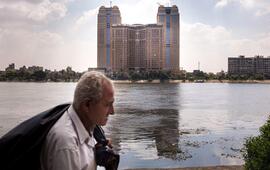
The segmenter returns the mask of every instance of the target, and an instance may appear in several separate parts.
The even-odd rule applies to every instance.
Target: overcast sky
[[[156,17],[159,4],[168,5],[177,5],[180,12],[180,66],[187,71],[191,71],[198,68],[198,62],[200,62],[200,69],[207,72],[217,72],[221,70],[227,71],[227,57],[242,55],[251,56],[258,55],[270,56],[270,0],[163,0],[115,0],[111,3],[118,6],[120,10],[123,24],[141,24],[156,23]],[[51,70],[58,70],[70,66],[77,71],[85,71],[89,67],[96,67],[97,63],[97,15],[99,7],[103,5],[108,7],[111,1],[91,0],[0,0],[0,70],[4,70],[10,63],[16,63],[16,67],[38,65]]]

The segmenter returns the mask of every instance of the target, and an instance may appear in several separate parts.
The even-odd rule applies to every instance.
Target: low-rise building
[[[37,71],[43,71],[43,67],[39,66],[30,66],[32,67],[28,67],[28,71],[32,73],[36,72]]]
[[[246,57],[242,55],[238,56],[240,57],[229,57],[228,60],[228,74],[231,75],[249,75],[249,76],[258,74],[263,75],[267,77],[270,77],[270,57],[265,57],[257,55],[258,56],[252,57]]]
[[[8,64],[10,65],[4,70],[7,71],[15,71],[15,64],[13,63],[12,64]]]

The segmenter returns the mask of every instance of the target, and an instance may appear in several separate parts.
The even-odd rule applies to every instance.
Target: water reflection
[[[179,141],[179,114],[178,110],[174,109],[157,109],[147,110],[131,109],[123,108],[121,109],[117,109],[117,119],[112,119],[106,129],[106,131],[116,147],[116,149],[122,153],[128,148],[137,153],[141,158],[140,152],[149,152],[153,154],[147,155],[147,159],[162,157],[173,159],[178,159],[182,152],[178,145]]]
[[[116,101],[116,107],[121,109],[126,108],[125,111],[130,111],[128,110],[135,109],[139,111],[142,110],[148,111],[146,110],[161,109],[176,109],[178,110],[181,104],[181,86],[178,84],[124,84],[116,84],[116,97],[115,95]]]

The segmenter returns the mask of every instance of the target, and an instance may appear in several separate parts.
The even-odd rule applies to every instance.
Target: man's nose
[[[110,114],[113,115],[114,113],[114,106],[111,106]]]

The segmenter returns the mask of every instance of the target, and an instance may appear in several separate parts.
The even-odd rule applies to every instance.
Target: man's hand
[[[107,139],[107,146],[112,149],[113,148],[111,139]]]

